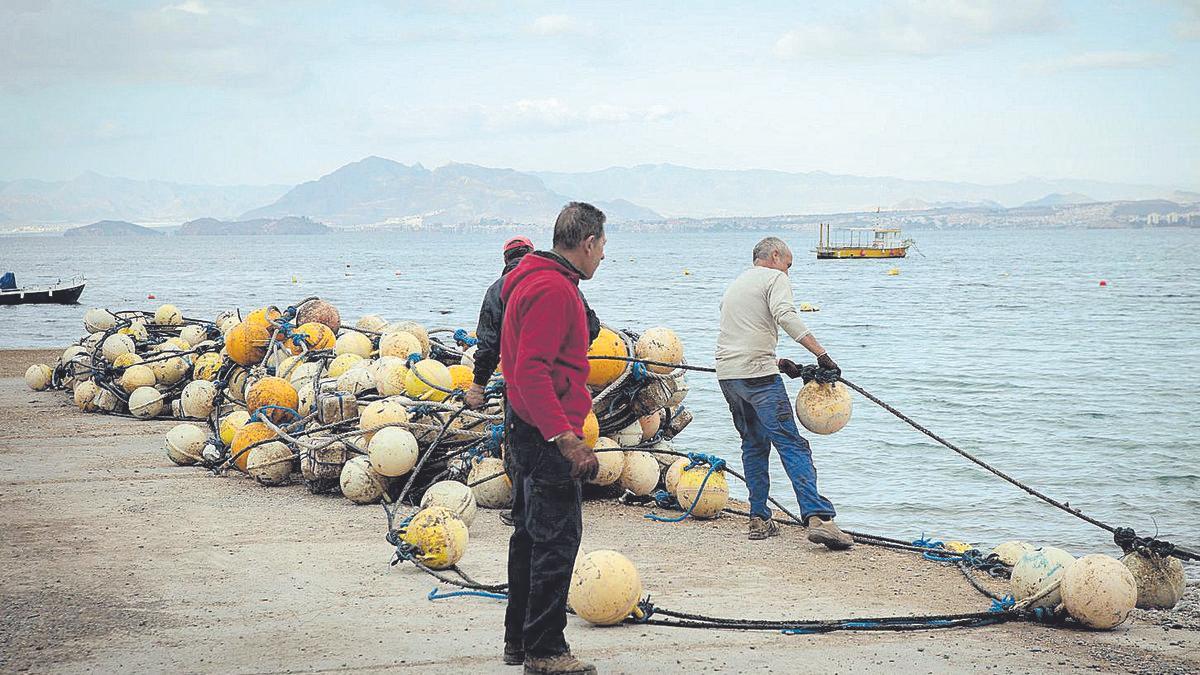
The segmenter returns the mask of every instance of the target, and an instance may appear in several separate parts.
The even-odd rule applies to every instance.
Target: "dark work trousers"
[[[538,430],[510,411],[506,411],[506,468],[513,484],[512,512],[514,531],[510,538],[508,564],[508,602],[505,619],[505,642],[523,646],[529,657],[552,656],[570,651],[564,636],[568,590],[582,534],[581,483],[570,478],[570,465],[553,443],[546,441]]]

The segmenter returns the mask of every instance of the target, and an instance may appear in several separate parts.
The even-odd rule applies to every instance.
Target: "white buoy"
[[[147,419],[155,417],[162,413],[164,406],[162,394],[152,387],[141,387],[131,392],[128,402],[130,413],[141,419]]]
[[[1061,579],[1063,575],[1075,561],[1074,556],[1065,550],[1052,547],[1044,547],[1023,555],[1014,567],[1011,576],[1011,584],[1013,595],[1018,601],[1040,595]],[[1034,608],[1053,608],[1061,602],[1060,590],[1051,590],[1043,597],[1030,605]]]
[[[1152,553],[1143,553],[1135,551],[1125,556],[1122,561],[1134,576],[1137,589],[1137,607],[1143,609],[1171,609],[1180,601],[1186,589],[1186,577],[1182,563],[1179,559],[1169,556],[1165,557]]]
[[[73,401],[82,412],[94,412],[97,408],[94,401],[100,389],[95,383],[89,380],[77,384],[74,389],[73,394]]]
[[[600,437],[595,444],[595,448],[599,467],[595,476],[587,481],[592,484],[602,486],[611,485],[621,478],[625,465],[625,453],[619,449],[619,444],[612,439],[605,437]]]
[[[165,447],[168,458],[177,465],[191,465],[201,460],[201,454],[207,439],[207,434],[204,429],[192,424],[183,423],[175,426],[167,434],[165,440]]]
[[[186,385],[181,394],[181,411],[185,416],[195,418],[206,418],[211,414],[215,398],[218,392],[215,385],[207,380],[194,380]]]
[[[449,480],[444,480],[433,484],[426,490],[420,502],[420,507],[423,509],[435,506],[447,508],[456,515],[468,526],[472,524],[477,511],[477,504],[474,494],[471,489],[461,482]]]
[[[98,308],[88,309],[84,316],[83,320],[85,329],[90,333],[101,333],[110,329],[116,325],[116,319],[114,315],[106,309]]]
[[[273,441],[250,449],[246,463],[246,468],[249,475],[264,486],[277,486],[289,483],[295,455],[287,445],[279,441]]]
[[[123,354],[136,352],[136,347],[133,338],[124,334],[116,333],[105,338],[102,344],[102,354],[110,363]]]
[[[1092,554],[1075,561],[1062,577],[1061,588],[1062,602],[1068,614],[1086,626],[1097,629],[1106,630],[1113,628],[1125,620],[1137,602],[1137,586],[1133,575],[1128,568],[1115,558],[1102,554]]]
[[[657,460],[648,452],[636,450],[632,450],[624,452],[625,458],[624,465],[620,479],[620,486],[636,495],[647,496],[653,493],[658,484],[660,477],[660,466]]]
[[[621,447],[635,447],[641,444],[642,440],[642,427],[639,422],[635,420],[634,422],[618,431],[612,435],[612,439],[618,443]]]
[[[480,460],[471,468],[468,477],[468,482],[475,496],[478,506],[490,509],[508,508],[511,504],[511,496],[512,486],[511,481],[505,472],[503,462],[500,458],[488,457]]]
[[[376,432],[368,444],[368,452],[372,468],[381,475],[387,477],[398,477],[406,474],[413,469],[417,461],[419,452],[416,438],[409,430],[397,427],[386,427]]]
[[[47,364],[35,364],[30,366],[26,371],[24,377],[26,383],[33,391],[42,391],[46,389],[50,386],[53,375],[53,370]]]
[[[1010,566],[1014,566],[1020,559],[1025,554],[1034,550],[1033,546],[1025,542],[1013,540],[1005,542],[997,546],[990,551],[990,555],[995,555],[998,560],[1004,564]]]
[[[386,486],[386,478],[378,474],[371,466],[367,456],[357,456],[349,460],[343,465],[339,479],[340,488],[344,496],[353,502],[360,504],[368,504],[376,502],[382,497]]]

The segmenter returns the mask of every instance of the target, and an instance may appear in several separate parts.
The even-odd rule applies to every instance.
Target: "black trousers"
[[[551,656],[570,651],[565,636],[567,598],[572,572],[582,535],[581,483],[570,478],[570,465],[554,444],[544,440],[536,428],[507,410],[506,419],[506,468],[513,483],[513,509],[514,531],[510,538],[508,564],[508,603],[505,618],[505,641],[523,646],[527,655],[535,657]]]

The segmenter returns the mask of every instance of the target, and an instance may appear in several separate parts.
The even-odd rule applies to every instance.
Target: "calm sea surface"
[[[815,303],[822,311],[803,316],[849,378],[985,460],[1107,522],[1200,547],[1200,230],[916,232],[921,253],[902,261],[815,261],[809,235],[787,235],[798,255],[791,276],[797,300]],[[418,320],[432,327],[473,327],[481,294],[498,272],[501,236],[349,233],[314,237],[164,237],[149,239],[0,238],[3,261],[26,284],[82,273],[90,280],[80,307],[0,307],[0,347],[61,347],[82,334],[81,315],[88,306],[152,309],[164,301],[178,305],[186,315],[212,319],[219,310],[289,303],[313,294],[334,302],[350,323],[363,313]],[[836,503],[844,526],[903,538],[930,535],[989,545],[1014,537],[1079,553],[1114,550],[1106,534],[1024,494],[927,439],[864,399],[856,397],[852,422],[835,436],[811,438],[822,491]],[[744,268],[759,233],[645,234],[613,232],[598,278],[584,284],[585,294],[605,322],[620,327],[670,326],[683,337],[690,362],[711,365],[720,296],[726,284]],[[692,375],[688,403],[697,418],[678,440],[685,449],[717,453],[738,463],[739,441],[713,377],[699,373]],[[777,462],[772,494],[795,503]],[[805,362],[803,348],[785,341],[779,353]]]

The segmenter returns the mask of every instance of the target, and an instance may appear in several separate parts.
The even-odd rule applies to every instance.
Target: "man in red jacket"
[[[505,279],[501,296],[505,307],[501,333],[502,368],[506,384],[506,458],[513,485],[514,534],[510,537],[504,662],[513,665],[524,663],[525,673],[594,674],[595,668],[574,658],[564,637],[568,588],[582,535],[581,480],[592,476],[599,467],[594,451],[582,439],[584,421],[593,404],[586,383],[588,372],[589,328],[578,280],[592,278],[605,254],[604,213],[589,204],[572,202],[561,211],[554,226],[553,251],[529,253]]]

